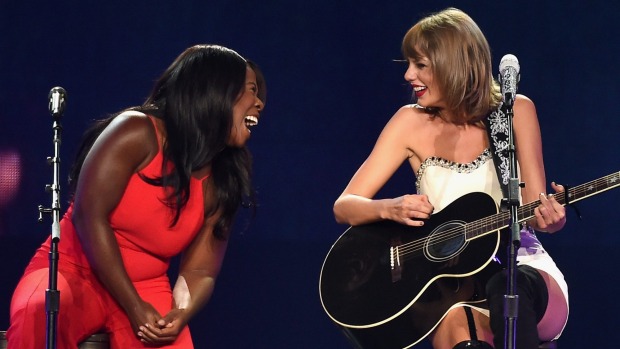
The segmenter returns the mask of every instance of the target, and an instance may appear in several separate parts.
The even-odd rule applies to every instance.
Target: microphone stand
[[[507,293],[504,297],[505,339],[505,348],[510,349],[516,347],[516,324],[518,312],[518,295],[516,289],[516,258],[517,252],[520,246],[520,232],[518,216],[518,208],[520,204],[519,195],[520,188],[525,185],[519,182],[517,171],[516,150],[514,139],[513,118],[513,113],[514,95],[512,95],[504,101],[507,106],[508,132],[509,137],[508,144],[508,155],[510,171],[510,177],[508,185],[508,197],[502,200],[510,210],[510,222],[509,226],[511,234],[510,247],[509,245],[508,268]]]
[[[61,133],[62,129],[60,122],[64,108],[66,93],[62,87],[53,87],[49,94],[49,108],[53,118],[53,127],[54,135],[53,139],[54,147],[54,157],[47,157],[47,161],[53,168],[53,183],[46,185],[46,191],[52,193],[52,204],[51,208],[46,208],[39,204],[39,222],[42,222],[44,213],[52,215],[52,235],[49,256],[49,272],[48,289],[46,289],[46,312],[47,316],[46,349],[56,349],[56,342],[57,320],[60,302],[60,292],[57,288],[58,272],[58,244],[60,240],[60,191],[59,174]]]

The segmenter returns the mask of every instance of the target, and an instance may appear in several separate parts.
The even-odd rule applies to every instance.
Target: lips
[[[420,97],[426,92],[427,88],[423,86],[414,86],[413,89],[416,96],[417,97],[419,98]]]
[[[247,117],[246,115],[244,119],[246,127],[250,128],[258,125],[258,118],[257,116],[249,115]]]

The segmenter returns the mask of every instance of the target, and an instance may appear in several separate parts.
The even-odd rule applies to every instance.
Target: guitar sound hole
[[[456,221],[454,221],[452,222],[447,222],[437,227],[429,236],[425,248],[425,254],[430,260],[443,261],[452,258],[462,251],[466,246],[465,236],[463,227],[465,223]]]

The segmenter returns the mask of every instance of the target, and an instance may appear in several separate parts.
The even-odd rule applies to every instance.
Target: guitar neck
[[[571,204],[614,188],[620,186],[620,171],[574,187],[569,187],[566,192],[563,192],[552,194],[558,203],[564,206]],[[519,222],[528,220],[534,217],[534,209],[540,205],[540,200],[538,200],[524,205],[518,209]]]
[[[597,179],[574,187],[570,187],[564,192],[552,194],[556,201],[563,206],[571,204],[614,188],[620,186],[620,171],[619,171]],[[496,230],[506,228],[510,223],[510,212],[502,212],[493,216],[484,218],[467,224],[465,228],[468,238],[472,238],[486,234]],[[518,208],[517,212],[518,222],[526,221],[534,217],[534,209],[540,205],[542,201],[538,200],[523,205]]]

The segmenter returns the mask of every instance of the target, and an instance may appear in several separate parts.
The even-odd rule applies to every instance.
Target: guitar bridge
[[[390,265],[392,280],[392,282],[396,282],[400,280],[402,273],[402,269],[400,257],[398,244],[394,244],[390,248]]]

